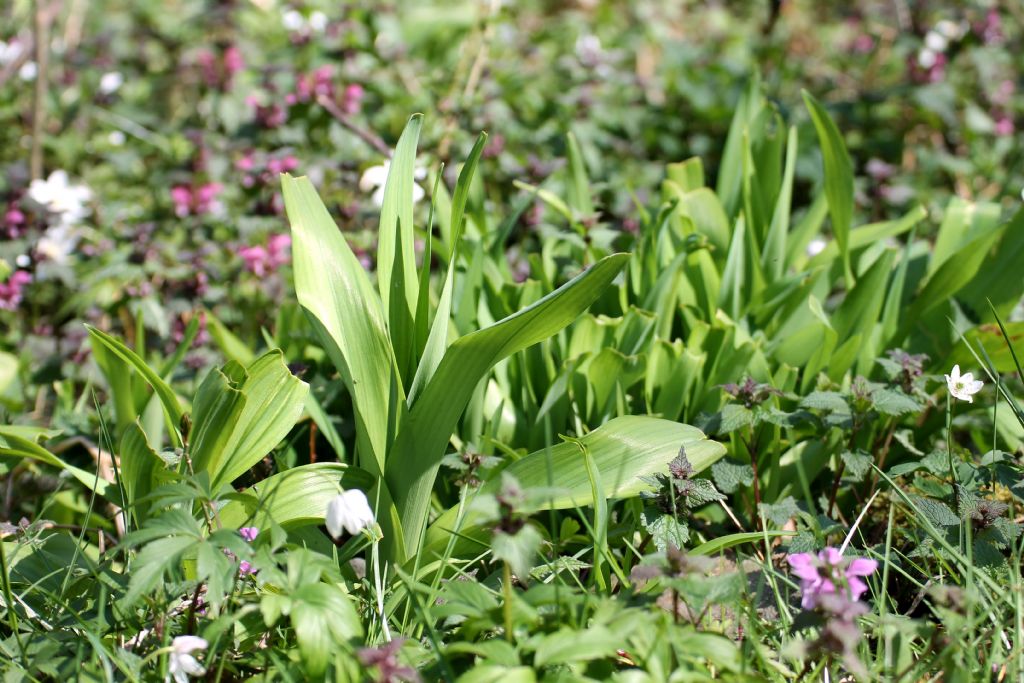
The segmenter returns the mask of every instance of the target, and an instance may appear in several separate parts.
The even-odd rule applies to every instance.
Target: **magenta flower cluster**
[[[878,564],[875,560],[864,558],[844,558],[838,549],[827,547],[816,556],[809,553],[798,553],[789,555],[787,559],[795,575],[800,579],[802,597],[801,606],[806,609],[813,609],[821,604],[823,596],[836,596],[855,603],[867,591],[867,584],[862,580],[876,571]]]
[[[283,265],[287,264],[290,259],[289,250],[291,243],[291,237],[286,234],[275,234],[270,237],[266,247],[259,245],[242,247],[238,252],[245,262],[245,269],[257,276],[262,277],[274,272]]]
[[[32,275],[26,271],[18,270],[10,275],[5,282],[0,282],[0,309],[12,311],[20,304],[23,298],[23,290],[26,285],[32,281]]]
[[[239,529],[239,533],[246,542],[250,543],[254,542],[259,532],[259,529],[255,527],[244,527]],[[240,562],[239,572],[242,577],[254,572],[250,563],[244,560]]]
[[[217,204],[217,198],[224,189],[220,183],[210,182],[194,187],[183,185],[174,186],[170,191],[175,213],[179,217],[185,217],[191,215],[199,216],[213,212]]]

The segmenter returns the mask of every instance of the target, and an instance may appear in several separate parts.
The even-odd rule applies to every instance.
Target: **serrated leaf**
[[[712,475],[717,486],[721,491],[727,494],[733,493],[741,486],[748,486],[752,485],[754,477],[753,467],[749,464],[736,463],[726,460],[721,460],[712,465]]]
[[[873,463],[873,459],[869,454],[861,452],[843,451],[840,456],[851,481],[856,482],[863,481],[864,476],[870,471]]]
[[[871,394],[871,399],[874,409],[883,415],[897,416],[921,412],[924,406],[914,399],[901,391],[894,389],[883,388],[875,391]]]
[[[850,413],[850,407],[843,395],[836,392],[828,391],[813,391],[801,400],[800,407],[810,409],[829,411],[840,413]]]
[[[960,520],[954,512],[948,506],[941,502],[933,499],[917,496],[909,496],[922,515],[926,517],[935,527],[952,526],[960,524]]]
[[[649,521],[644,517],[644,528],[651,534],[652,539],[659,551],[664,552],[670,547],[682,548],[689,539],[688,525],[671,515],[662,514]]]
[[[759,510],[763,516],[777,526],[782,526],[791,519],[799,516],[800,510],[795,500],[792,496],[788,496],[775,504],[763,503],[760,504]]]

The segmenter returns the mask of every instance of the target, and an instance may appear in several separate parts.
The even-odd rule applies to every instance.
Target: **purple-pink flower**
[[[23,296],[23,288],[32,281],[32,275],[26,271],[18,270],[9,276],[5,282],[0,282],[0,309],[7,310],[13,310],[21,303]]]
[[[245,262],[245,268],[257,276],[262,277],[275,271],[290,261],[289,250],[291,239],[288,234],[273,234],[269,239],[266,247],[258,245],[242,247],[238,252]]]
[[[867,584],[861,579],[874,573],[878,565],[877,561],[865,558],[844,558],[838,549],[829,547],[815,555],[808,553],[791,554],[787,558],[795,576],[800,577],[802,597],[801,605],[805,610],[817,607],[823,596],[844,592],[839,597],[845,597],[854,602],[867,591]]]
[[[193,188],[183,185],[174,186],[170,192],[176,215],[180,217],[191,215],[200,215],[212,212],[216,207],[216,199],[224,188],[220,183],[210,182]]]
[[[255,527],[244,527],[239,529],[239,533],[244,540],[250,543],[254,542],[259,532],[259,529]]]

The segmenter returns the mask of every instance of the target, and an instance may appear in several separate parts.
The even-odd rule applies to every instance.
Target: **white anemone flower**
[[[328,531],[335,540],[340,537],[343,529],[353,536],[376,521],[366,496],[362,491],[355,489],[349,489],[333,498],[328,504],[325,522]]]
[[[99,82],[99,89],[101,93],[108,95],[113,93],[119,89],[124,83],[124,77],[120,72],[114,71],[104,73]]]
[[[981,380],[974,380],[972,372],[961,375],[959,366],[958,364],[953,367],[951,374],[945,376],[949,392],[956,398],[973,404],[973,395],[977,393],[983,388],[984,384]]]
[[[924,48],[919,51],[917,60],[919,65],[920,66],[925,69],[931,69],[937,62],[937,53],[929,48]]]
[[[329,22],[326,14],[319,10],[315,10],[310,14],[309,21],[310,27],[316,32],[321,33],[325,30]]]
[[[52,172],[46,180],[38,179],[32,181],[29,186],[28,195],[32,200],[49,211],[60,216],[61,223],[71,225],[78,223],[88,215],[89,211],[87,203],[92,197],[91,190],[84,185],[73,185],[69,183],[67,172],[61,170],[57,170]]]
[[[80,236],[74,226],[66,223],[61,223],[47,229],[35,245],[36,254],[46,260],[59,265],[67,264],[78,243]]]
[[[175,637],[172,643],[169,659],[168,671],[174,678],[177,683],[187,683],[188,676],[201,676],[205,674],[205,669],[192,654],[195,650],[204,650],[208,647],[208,643],[205,639],[195,636],[186,635]]]
[[[931,50],[938,53],[945,52],[948,46],[948,39],[945,35],[933,30],[927,33],[924,40],[926,47]]]
[[[282,14],[282,25],[289,31],[298,31],[305,27],[306,21],[304,16],[298,11],[294,9],[290,9]]]
[[[390,167],[390,160],[386,160],[381,164],[367,168],[360,177],[359,184],[359,189],[364,192],[372,192],[372,199],[375,205],[379,207],[383,205],[385,187]],[[412,196],[414,204],[420,202],[425,196],[424,188],[413,182]],[[423,180],[426,176],[426,170],[418,167],[414,172],[414,180]]]
[[[825,240],[819,238],[815,238],[806,246],[806,252],[808,256],[812,257],[822,252],[826,248],[827,244]]]

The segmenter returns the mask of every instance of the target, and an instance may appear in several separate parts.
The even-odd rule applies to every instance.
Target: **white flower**
[[[197,650],[204,650],[208,647],[208,643],[205,639],[195,636],[184,635],[174,638],[171,646],[172,650],[169,657],[169,665],[168,670],[177,683],[186,683],[189,676],[201,676],[205,674],[205,669],[191,653]]]
[[[964,25],[947,19],[943,19],[936,24],[934,30],[948,39],[953,40],[961,38],[964,34],[966,29]]]
[[[126,141],[126,136],[123,132],[119,130],[111,131],[108,136],[108,140],[111,145],[116,146],[122,146]]]
[[[826,248],[827,244],[825,240],[818,238],[816,238],[809,243],[806,248],[806,252],[808,256],[812,257],[822,252]]]
[[[22,46],[18,41],[14,40],[8,42],[0,41],[0,64],[5,66],[15,61],[22,54]]]
[[[932,49],[924,48],[918,53],[918,64],[925,69],[930,69],[937,63],[937,55]]]
[[[951,374],[945,376],[949,392],[956,398],[971,403],[973,402],[973,395],[979,392],[984,385],[982,381],[978,380],[974,380],[972,373],[968,373],[961,375],[959,365],[954,365]]]
[[[118,90],[124,82],[124,76],[119,72],[114,71],[103,74],[99,83],[99,89],[102,94],[110,94]]]
[[[28,61],[23,64],[19,70],[19,78],[24,81],[33,81],[36,77],[38,70],[36,63],[33,61]]]
[[[328,22],[328,17],[323,12],[316,10],[311,13],[309,19],[309,24],[312,29],[317,32],[322,32],[326,29]]]
[[[367,168],[360,177],[359,184],[359,189],[364,192],[373,192],[372,199],[375,205],[379,207],[383,205],[385,186],[390,166],[390,160],[385,160],[382,164]],[[417,184],[413,182],[412,196],[413,202],[417,203],[425,197],[425,191]],[[414,172],[414,178],[419,181],[426,177],[426,170],[418,167]]]
[[[338,495],[328,503],[325,522],[328,530],[332,537],[337,538],[341,536],[342,529],[353,535],[357,533],[376,521],[366,496],[362,491],[355,489],[350,489]]]
[[[71,224],[62,222],[47,229],[36,244],[35,249],[36,254],[46,260],[62,266],[67,263],[79,240],[79,235]]]
[[[285,28],[290,31],[297,31],[303,28],[305,24],[305,19],[301,13],[294,9],[290,9],[282,14],[282,23]]]
[[[927,48],[935,52],[945,52],[948,46],[948,41],[947,37],[933,30],[927,33],[924,41]]]
[[[59,214],[62,224],[76,224],[88,215],[89,210],[86,204],[91,198],[92,193],[85,185],[69,185],[67,172],[61,170],[56,170],[51,173],[48,179],[44,180],[40,179],[33,180],[29,186],[28,195],[32,200],[52,213]]]
[[[19,254],[15,259],[15,264],[20,268],[26,268],[31,265],[31,261],[30,257],[26,254]]]

